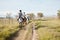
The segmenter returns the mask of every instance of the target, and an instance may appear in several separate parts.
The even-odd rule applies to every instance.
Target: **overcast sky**
[[[0,16],[6,15],[7,12],[11,12],[14,16],[15,15],[18,13],[19,9],[20,9],[26,12],[27,13],[34,12],[32,13],[38,14],[36,13],[41,12],[46,16],[51,16],[56,15],[58,9],[59,11],[60,7],[60,0],[0,0]]]

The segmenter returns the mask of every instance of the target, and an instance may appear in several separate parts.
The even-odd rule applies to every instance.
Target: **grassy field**
[[[36,28],[38,34],[38,38],[39,36],[38,40],[60,40],[60,20],[56,19],[53,19],[49,20],[35,20],[33,21],[36,25],[35,24]],[[18,20],[12,19],[14,20],[10,19],[12,20],[6,19],[0,19],[0,40],[5,40],[5,38],[10,37],[10,35],[15,33],[15,32],[19,30],[18,24],[19,25],[17,21]],[[29,31],[28,35],[30,33]],[[30,20],[30,22],[31,22],[31,21]]]
[[[14,33],[18,30],[19,30],[18,25],[19,25],[17,21],[13,19],[14,20],[10,19],[12,20],[6,19],[0,19],[0,40],[5,40],[5,38],[10,37],[10,35]]]
[[[13,34],[20,29],[18,21],[15,19],[0,19],[0,40],[5,40],[5,39],[10,37],[11,34]],[[31,22],[30,20],[29,23]]]
[[[42,21],[42,20],[35,21],[36,25],[37,32],[39,36],[39,40],[60,40],[60,20],[56,19],[53,19],[51,20]]]

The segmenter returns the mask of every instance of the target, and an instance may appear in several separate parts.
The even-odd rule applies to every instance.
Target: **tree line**
[[[34,19],[35,19],[36,15],[33,13],[28,13],[30,14],[25,14],[29,16],[31,20]],[[42,12],[38,12],[37,14],[37,18],[42,19],[40,18],[44,17],[43,13]],[[11,13],[7,13],[6,16],[6,18],[11,19],[12,18],[11,14],[12,15]],[[59,11],[58,9],[57,14],[58,19],[60,19],[60,9]],[[19,16],[17,15],[14,17],[17,18]]]

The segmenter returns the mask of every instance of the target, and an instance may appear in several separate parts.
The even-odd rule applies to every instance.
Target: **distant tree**
[[[57,15],[60,20],[60,11],[59,9]]]
[[[30,18],[32,21],[35,17],[36,16],[32,13],[28,14],[27,14]]]
[[[8,20],[9,25],[11,21],[12,16],[11,18],[11,13],[7,13],[6,16],[6,17]],[[12,20],[12,22],[13,22],[13,21]]]
[[[11,13],[7,13],[6,15],[7,16],[5,17],[10,19],[11,17]]]
[[[43,17],[43,13],[39,12],[38,14],[37,12],[37,15],[39,18]]]

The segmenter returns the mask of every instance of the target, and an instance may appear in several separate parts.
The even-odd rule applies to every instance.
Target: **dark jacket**
[[[21,18],[23,14],[22,13],[21,11],[19,14],[19,18]]]

